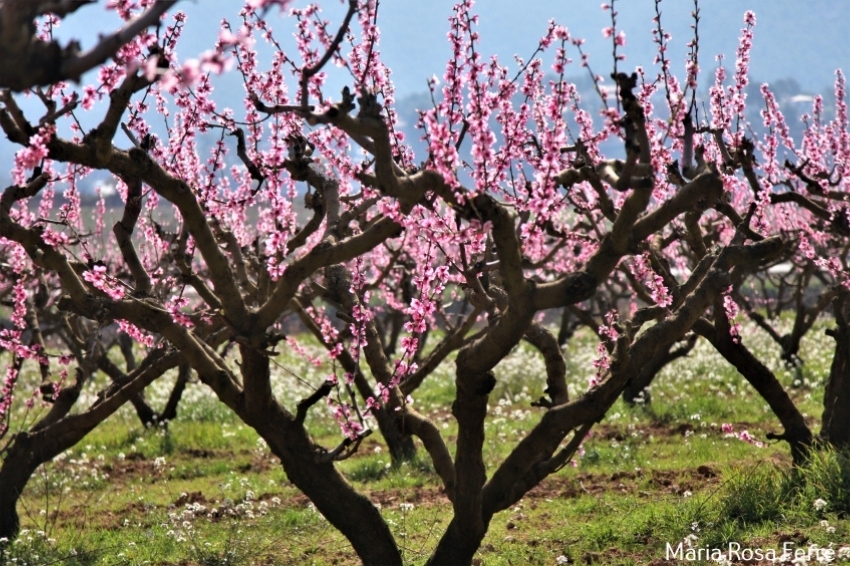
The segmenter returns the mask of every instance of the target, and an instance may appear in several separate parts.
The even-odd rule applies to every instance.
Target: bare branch
[[[297,405],[297,411],[295,419],[296,423],[303,424],[306,418],[308,410],[322,399],[330,394],[335,385],[330,381],[325,381],[316,391],[306,398],[300,401]]]
[[[357,11],[358,3],[356,0],[349,0],[349,7],[343,21],[338,30],[336,35],[327,49],[322,58],[313,65],[302,69],[300,83],[300,100],[301,108],[306,108],[309,101],[308,87],[310,79],[318,73],[331,59],[338,49],[348,30],[352,18]]]
[[[141,296],[149,295],[151,287],[151,281],[147,272],[139,259],[134,245],[131,239],[135,226],[141,211],[142,197],[142,181],[136,178],[124,179],[128,188],[123,218],[113,226],[113,232],[124,260],[130,270],[136,284],[136,293]]]
[[[147,11],[127,23],[125,27],[108,36],[102,38],[98,44],[90,50],[86,52],[63,61],[61,69],[61,80],[66,78],[77,81],[83,73],[105,62],[110,58],[124,45],[129,42],[137,35],[147,28],[158,23],[161,16],[172,6],[176,4],[178,0],[157,0]]]
[[[72,42],[62,48],[57,41],[44,41],[35,38],[36,30],[32,20],[37,16],[46,13],[55,13],[61,17],[69,14],[90,1],[74,2],[67,0],[35,1],[30,0],[5,0],[0,6],[0,87],[20,91],[36,86],[47,86],[63,80],[79,81],[83,73],[105,62],[116,54],[121,47],[129,42],[146,28],[157,24],[163,13],[177,2],[177,0],[158,0],[147,11],[127,23],[123,28],[103,38],[89,51],[81,53],[78,42]]]

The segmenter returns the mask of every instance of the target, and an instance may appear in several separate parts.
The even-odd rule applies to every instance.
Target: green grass
[[[850,544],[850,455],[818,451],[805,469],[793,470],[786,445],[766,442],[766,433],[780,428],[757,394],[703,342],[690,355],[665,369],[652,388],[652,406],[631,408],[619,401],[584,444],[582,456],[530,492],[519,504],[494,517],[477,557],[486,565],[549,564],[647,564],[664,557],[665,545],[687,540],[699,546],[725,547],[730,541],[757,548],[780,548],[787,540],[804,549],[813,544],[838,549]],[[358,564],[347,542],[287,480],[280,465],[253,431],[239,422],[199,384],[189,384],[178,418],[165,428],[143,429],[130,408],[123,409],[71,451],[39,470],[30,483],[19,507],[25,531],[7,547],[4,559],[9,564],[244,566],[259,564]],[[338,465],[351,482],[380,508],[409,564],[424,564],[452,517],[451,508],[423,449],[418,460],[394,467],[377,434],[367,439],[354,457]],[[491,397],[485,456],[490,472],[542,414],[529,403],[543,394],[545,373],[539,355],[524,343],[495,369],[498,384]],[[796,376],[781,363],[777,349],[759,332],[747,332],[747,343],[763,355],[817,432],[823,382],[829,367],[828,344],[821,343],[815,330],[802,350],[809,352],[800,387],[790,387]],[[450,411],[454,390],[453,362],[449,359],[414,395],[416,408],[433,419],[451,445],[457,430]],[[274,389],[289,407],[325,377],[329,368],[318,368],[293,356],[281,356]],[[579,396],[592,375],[596,341],[581,333],[571,342],[567,354],[570,395]],[[340,432],[321,403],[309,416],[312,431],[327,447],[337,444]],[[149,402],[160,407],[171,388],[167,381],[148,390]],[[747,429],[762,448],[723,433],[722,423],[731,423],[737,433]]]

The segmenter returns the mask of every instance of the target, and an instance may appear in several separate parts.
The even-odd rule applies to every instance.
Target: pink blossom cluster
[[[754,437],[746,430],[741,431],[736,433],[732,424],[727,423],[723,423],[720,428],[727,438],[735,438],[753,445],[759,448],[763,448],[765,444]]]
[[[124,320],[117,320],[120,330],[128,335],[137,343],[150,348],[154,346],[155,342],[154,337],[149,333]]]
[[[18,185],[25,185],[28,175],[27,171],[34,169],[42,164],[48,155],[47,145],[53,136],[56,128],[54,124],[46,124],[30,137],[28,146],[16,152],[14,159],[14,167],[12,173],[13,182]]]
[[[188,299],[181,296],[173,297],[166,303],[166,309],[171,315],[173,320],[178,324],[186,328],[191,328],[195,326],[195,323],[191,317],[184,313],[182,309],[188,305]]]
[[[740,311],[738,304],[730,294],[732,290],[731,286],[723,297],[724,315],[730,323],[730,333],[734,342],[739,344],[741,339],[740,332],[741,326],[739,322],[734,322]]]
[[[3,386],[0,390],[0,439],[7,433],[9,425],[10,410],[14,399],[14,392],[18,377],[18,370],[11,364],[7,366],[3,382]]]
[[[753,29],[756,23],[755,14],[751,11],[747,11],[744,16],[745,27],[741,31],[735,66],[734,84],[730,89],[730,98],[732,106],[732,112],[741,119],[744,119],[744,113],[746,102],[746,96],[745,89],[749,82],[749,74],[750,52],[752,48],[753,33]]]
[[[96,264],[91,268],[83,273],[83,279],[89,282],[97,289],[102,291],[114,300],[121,300],[124,296],[124,289],[120,286],[115,284],[115,280],[108,275],[106,266],[101,264]]]
[[[648,252],[639,255],[635,255],[631,266],[631,270],[636,279],[644,284],[649,291],[651,297],[657,306],[664,307],[670,306],[673,301],[672,296],[664,283],[663,277],[655,272],[651,266]]]
[[[293,336],[287,336],[285,340],[288,347],[294,352],[305,359],[315,367],[321,367],[324,361],[322,357],[314,356],[310,355],[307,349]],[[336,381],[335,376],[331,380]]]
[[[592,388],[602,383],[604,377],[610,368],[610,354],[619,337],[619,333],[616,326],[619,316],[616,311],[609,311],[605,316],[606,324],[598,326],[597,333],[601,339],[597,347],[597,356],[591,364],[597,369],[595,373],[588,381],[588,387]]]
[[[585,267],[613,222],[601,210],[604,199],[619,211],[634,192],[597,187],[585,180],[563,189],[558,174],[569,167],[594,172],[604,165],[603,144],[623,135],[623,110],[600,75],[590,74],[602,104],[597,116],[584,109],[578,88],[566,80],[575,56],[589,72],[590,59],[582,50],[583,41],[552,20],[530,59],[515,58],[516,69],[483,55],[472,0],[461,0],[450,20],[449,40],[452,56],[442,76],[428,80],[434,106],[420,113],[419,124],[429,151],[426,162],[419,165],[400,130],[389,69],[382,64],[377,1],[360,1],[352,28],[332,50],[336,29],[316,4],[295,8],[297,52],[285,52],[266,15],[272,7],[289,8],[288,0],[249,0],[240,14],[241,26],[222,22],[215,48],[196,59],[178,60],[176,47],[187,17],[181,12],[123,46],[113,61],[99,68],[95,83],[78,90],[83,110],[109,98],[128,75],[138,72],[152,83],[131,102],[125,114],[127,130],[145,145],[148,157],[192,193],[206,218],[215,218],[221,253],[235,264],[239,251],[259,266],[243,287],[280,284],[288,267],[321,246],[359,236],[386,216],[402,227],[399,234],[354,260],[342,260],[352,273],[351,291],[357,298],[345,333],[330,315],[336,307],[313,306],[316,295],[304,292],[306,314],[316,325],[328,355],[315,356],[290,335],[286,346],[317,366],[331,360],[336,396],[327,401],[345,436],[355,439],[365,428],[352,392],[353,373],[337,378],[339,364],[349,353],[359,365],[367,340],[367,327],[385,314],[399,314],[403,323],[391,380],[376,386],[363,414],[388,404],[402,380],[415,372],[427,331],[450,320],[469,277],[499,275],[491,222],[462,219],[459,211],[486,192],[510,210],[521,247],[523,276],[538,285]],[[764,135],[756,141],[757,186],[738,173],[722,172],[728,204],[740,212],[756,201],[755,230],[775,234],[775,226],[799,242],[794,261],[808,264],[850,286],[842,259],[828,255],[837,237],[828,227],[850,221],[844,199],[830,199],[821,218],[792,205],[773,205],[770,197],[778,185],[811,197],[847,190],[850,150],[844,75],[836,74],[835,120],[828,121],[829,103],[816,96],[799,148],[769,86],[762,85]],[[710,94],[710,117],[687,106],[688,88],[695,97],[699,67],[693,42],[682,82],[672,74],[666,47],[671,38],[659,25],[654,32],[661,65],[658,77],[639,67],[635,96],[644,110],[651,157],[653,191],[649,214],[682,189],[668,179],[667,168],[684,149],[684,115],[691,110],[698,127],[721,128],[720,143],[708,131],[695,134],[696,146],[722,168],[721,149],[740,150],[747,128],[744,112],[755,16],[747,11],[730,87],[724,67],[718,67]],[[39,129],[15,156],[16,182],[24,183],[34,168],[44,167],[52,182],[42,193],[37,214],[24,202],[9,213],[24,226],[39,223],[42,241],[56,249],[79,254],[90,262],[81,279],[118,302],[132,286],[119,251],[107,239],[104,199],[97,202],[94,237],[86,232],[79,187],[90,171],[78,165],[61,166],[46,159],[55,128],[50,122]],[[392,155],[399,170],[434,169],[455,189],[456,203],[430,193],[409,208],[366,181],[376,160],[368,139],[361,149],[324,114],[338,100],[327,89],[329,66],[309,77],[302,92],[299,77],[325,55],[351,79],[352,93],[375,93],[381,104],[380,117],[389,131]],[[196,332],[216,309],[184,298],[180,273],[165,262],[179,247],[171,227],[157,224],[160,195],[146,185],[134,243],[143,267],[150,273],[154,292],[175,323]],[[337,226],[327,217],[299,249],[292,244],[305,219],[298,215],[303,180],[290,172],[297,154],[310,173],[332,179],[346,218]],[[644,242],[635,242],[612,281],[629,290],[628,270],[656,306],[670,307],[674,301],[663,276],[656,272]],[[44,360],[44,351],[20,343],[27,298],[23,276],[14,291],[14,329],[0,332],[0,343],[21,358]],[[619,337],[616,310],[610,311],[597,331],[600,337],[590,388],[599,384],[610,369],[612,351]],[[664,258],[682,274],[694,268],[680,219],[665,227]],[[222,107],[213,97],[213,77],[234,67],[246,86],[243,103]],[[716,210],[708,209],[699,223],[713,245],[730,243],[736,228]],[[210,283],[207,259],[190,236],[181,251],[190,275]],[[733,340],[740,342],[739,307],[729,289],[716,316],[729,319]],[[615,66],[627,41],[611,2],[611,24],[601,31],[612,43]],[[125,20],[136,16],[155,0],[112,0],[109,5]],[[126,321],[119,321],[120,330],[150,348],[156,337]],[[74,85],[60,84],[44,91],[50,99],[67,105]],[[235,155],[233,133],[242,128],[245,154],[263,181]],[[1,403],[9,402],[17,375],[7,371]],[[274,52],[269,61],[260,61],[254,42],[265,41]],[[793,177],[781,162],[792,158],[810,183]],[[48,16],[38,26],[47,38],[59,20]],[[78,143],[85,132],[73,117],[67,117]],[[54,186],[63,188],[64,204],[56,210]],[[115,179],[119,196],[127,201],[127,183]],[[257,102],[289,110],[260,113]],[[314,183],[308,189],[310,198],[323,198]],[[746,430],[734,436],[758,445]],[[310,155],[299,155],[295,148],[310,146]],[[663,89],[669,113],[660,107]],[[262,309],[262,298],[247,308]],[[317,275],[306,284],[321,285]]]
[[[363,431],[364,427],[359,421],[351,406],[347,403],[337,401],[332,397],[328,397],[328,405],[335,420],[339,424],[344,435],[353,440],[357,438]]]

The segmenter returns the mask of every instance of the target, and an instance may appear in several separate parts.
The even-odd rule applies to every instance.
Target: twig
[[[80,76],[87,71],[105,62],[114,55],[118,50],[146,28],[157,23],[162,15],[179,0],[158,0],[143,14],[127,23],[124,28],[102,39],[97,45],[87,52],[65,61],[62,66],[62,76],[75,80],[79,80]]]

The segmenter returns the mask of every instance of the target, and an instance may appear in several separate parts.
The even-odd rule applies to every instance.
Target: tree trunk
[[[97,402],[85,412],[68,415],[77,399],[84,380],[80,377],[82,370],[78,369],[78,378],[75,385],[62,390],[48,413],[32,426],[30,431],[16,434],[6,451],[0,471],[0,536],[12,540],[17,536],[20,524],[16,509],[16,504],[31,476],[39,466],[74,446],[92,430],[122,406],[126,400],[141,391],[156,378],[176,364],[177,358],[176,354],[161,356],[157,353],[153,361],[128,384]]]
[[[458,423],[458,435],[455,465],[456,475],[455,498],[453,502],[454,517],[426,566],[448,565],[469,566],[487,531],[490,518],[484,516],[482,501],[482,489],[487,477],[482,452],[485,435],[484,427],[488,397],[496,382],[492,373],[469,373],[464,369],[462,361],[458,360],[457,379],[457,394],[452,411]]]
[[[325,462],[317,455],[316,448],[303,428],[292,422],[278,422],[280,424],[263,427],[262,434],[274,452],[281,460],[288,478],[310,499],[325,518],[347,538],[364,564],[401,565],[403,560],[389,528],[376,507],[364,496],[356,492],[334,466],[333,461]],[[290,420],[280,415],[277,419]]]
[[[132,396],[130,400],[134,408],[139,419],[145,428],[167,422],[173,421],[177,415],[177,409],[188,380],[191,369],[186,363],[180,366],[177,380],[170,394],[169,398],[163,411],[159,414],[148,404],[142,392]]]
[[[803,464],[812,441],[812,434],[803,417],[773,373],[744,346],[740,341],[736,343],[730,333],[724,329],[717,329],[701,319],[693,329],[708,339],[721,355],[738,370],[741,374],[756,390],[768,404],[783,426],[785,431],[782,435],[775,437],[789,442],[793,459],[796,464]]]
[[[20,524],[16,508],[17,502],[32,475],[39,466],[77,444],[97,423],[88,426],[84,425],[64,428],[62,420],[32,433],[18,433],[11,444],[0,468],[0,537],[6,537],[11,541],[17,536]]]
[[[651,398],[648,388],[654,380],[658,373],[668,364],[679,358],[687,355],[692,349],[696,342],[696,334],[689,337],[685,344],[675,349],[672,348],[674,344],[665,350],[658,352],[647,365],[642,368],[638,375],[627,384],[623,392],[623,399],[628,405],[633,405],[639,402],[649,405]]]
[[[178,405],[189,379],[191,372],[191,366],[186,362],[179,364],[178,376],[165,407],[159,417],[160,421],[168,422],[172,421],[176,418]]]
[[[843,288],[833,302],[833,307],[837,328],[826,331],[836,340],[836,347],[824,393],[824,410],[822,420],[821,438],[838,448],[850,448],[850,383],[850,317],[847,312],[850,307],[850,293]]]
[[[455,516],[440,541],[433,554],[426,564],[428,566],[465,566],[470,565],[486,533],[487,525],[483,525],[483,531],[479,535],[472,531]]]
[[[10,446],[0,469],[0,538],[7,538],[10,542],[16,538],[20,528],[20,521],[16,507],[19,498],[30,478],[40,463],[32,449],[30,438],[25,432],[17,435]]]
[[[411,435],[405,433],[403,429],[403,424],[399,417],[399,413],[391,414],[383,405],[376,410],[372,411],[378,423],[379,429],[389,450],[393,465],[398,465],[404,462],[411,461],[416,457],[416,446]]]
[[[151,427],[157,424],[158,420],[158,416],[154,410],[150,406],[145,399],[141,392],[129,398],[135,410],[138,417],[145,428]]]
[[[364,564],[402,565],[401,555],[390,530],[377,508],[364,496],[358,493],[335,468],[333,458],[312,440],[300,421],[276,402],[270,392],[269,358],[255,349],[240,345],[242,357],[241,367],[244,386],[242,397],[244,404],[238,407],[239,417],[258,432],[281,462],[289,480],[310,499],[322,515],[347,538]]]

